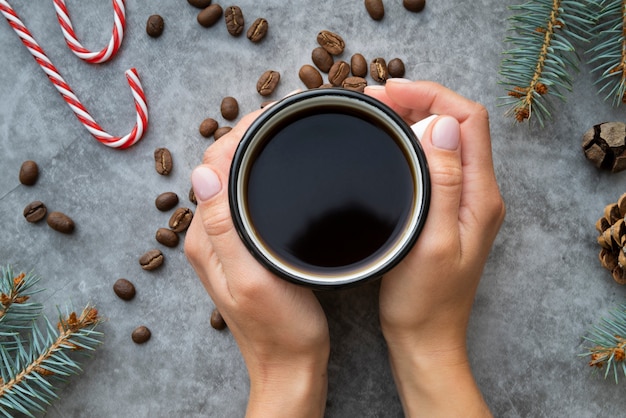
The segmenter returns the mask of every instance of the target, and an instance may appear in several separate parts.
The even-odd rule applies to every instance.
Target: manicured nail
[[[404,78],[389,78],[387,81],[388,84],[389,82],[396,83],[403,83],[401,84],[413,83],[413,80],[411,80]]]
[[[431,138],[432,144],[436,147],[447,150],[456,150],[458,147],[460,139],[460,129],[458,121],[454,117],[445,116],[436,121],[436,123],[432,130]]]
[[[196,198],[200,201],[204,201],[208,200],[217,194],[221,189],[221,183],[216,173],[211,169],[204,166],[200,166],[193,170],[191,178],[192,184]]]
[[[365,88],[366,92],[368,90],[373,91],[371,90],[377,91],[381,91],[385,90],[385,87],[381,85],[373,85],[369,86],[366,86]]]

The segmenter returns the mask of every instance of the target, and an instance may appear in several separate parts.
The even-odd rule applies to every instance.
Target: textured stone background
[[[184,206],[190,185],[189,174],[211,142],[198,134],[198,125],[207,116],[218,117],[221,98],[228,95],[238,98],[243,114],[257,108],[264,99],[255,92],[256,79],[267,69],[279,70],[283,77],[273,99],[303,86],[297,77],[299,66],[309,63],[317,32],[325,28],[340,33],[346,41],[345,60],[354,52],[405,60],[408,78],[435,80],[488,107],[491,114],[493,146],[498,178],[509,211],[494,247],[479,289],[469,331],[470,357],[479,384],[496,417],[589,417],[622,415],[626,409],[623,386],[594,376],[578,354],[585,350],[581,335],[624,298],[624,289],[615,284],[597,262],[594,224],[606,204],[613,202],[626,190],[626,174],[611,175],[597,170],[584,158],[579,146],[583,132],[600,121],[623,120],[623,110],[614,109],[597,95],[589,69],[584,63],[566,103],[556,103],[555,119],[543,129],[514,124],[497,104],[504,91],[497,83],[509,3],[501,0],[431,0],[422,14],[407,13],[399,0],[386,2],[385,20],[376,23],[367,16],[361,1],[239,1],[248,23],[261,16],[270,21],[270,34],[260,45],[228,35],[222,21],[208,30],[196,24],[197,11],[183,0],[127,2],[127,30],[121,50],[110,63],[92,66],[78,59],[66,47],[51,1],[12,1],[12,5],[95,119],[112,134],[125,135],[134,123],[133,101],[122,72],[137,67],[149,101],[150,119],[148,132],[140,143],[125,151],[111,150],[95,141],[77,120],[6,22],[0,24],[2,59],[0,63],[0,263],[39,274],[46,291],[37,297],[54,317],[56,305],[94,303],[108,320],[100,328],[106,335],[104,344],[85,365],[83,374],[70,380],[49,410],[49,417],[240,417],[245,409],[248,387],[246,371],[230,333],[212,330],[208,319],[213,306],[183,255],[182,243],[177,249],[163,248],[167,263],[157,272],[142,272],[136,260],[147,249],[160,246],[153,240],[156,229],[166,225],[170,214],[155,210],[154,197],[167,190],[178,193]],[[320,295],[330,319],[332,346],[327,417],[400,417],[402,413],[387,362],[377,318],[377,282],[354,289]],[[74,26],[84,46],[99,50],[110,38],[112,17],[110,1],[68,1]],[[68,213],[78,225],[74,235],[64,236],[42,224],[30,225],[21,217],[24,206],[32,200],[43,200],[50,209]],[[164,145],[172,151],[176,167],[169,177],[158,176],[153,167],[153,150]],[[25,159],[35,159],[41,167],[40,181],[33,187],[20,186],[16,174]],[[111,292],[112,283],[121,276],[135,282],[139,294],[132,302],[122,302]],[[145,34],[145,22],[150,14],[160,13],[167,23],[162,37],[154,40]],[[130,332],[141,323],[151,328],[154,337],[140,347],[130,341]]]

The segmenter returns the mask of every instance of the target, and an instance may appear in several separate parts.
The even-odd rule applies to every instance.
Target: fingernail
[[[387,81],[387,82],[407,84],[408,83],[413,83],[413,81],[405,78],[389,78]]]
[[[197,200],[202,201],[208,200],[217,194],[221,189],[221,183],[216,173],[211,169],[204,166],[199,166],[192,173],[191,180],[193,189]]]
[[[447,150],[456,150],[458,147],[460,139],[460,129],[458,121],[452,117],[446,116],[437,120],[435,125],[432,130],[431,139],[432,143],[435,147]]]
[[[380,91],[385,90],[385,87],[381,85],[374,85],[370,86],[366,86],[365,88],[366,92],[367,90],[372,91]]]

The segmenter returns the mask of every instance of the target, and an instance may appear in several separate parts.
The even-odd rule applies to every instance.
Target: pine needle
[[[611,375],[618,384],[618,375],[623,373],[626,377],[626,304],[621,304],[619,308],[611,312],[611,316],[607,318],[603,318],[599,324],[594,326],[588,335],[583,338],[591,344],[587,351],[580,356],[590,357],[589,366],[599,370],[605,368],[604,379]]]
[[[612,101],[613,106],[620,106],[626,99],[626,4],[623,0],[602,0],[601,9],[597,15],[598,24],[593,29],[593,38],[594,46],[586,52],[592,56],[588,62],[595,65],[592,72],[598,74],[596,85],[600,86],[599,93],[604,94],[604,99]]]
[[[513,47],[504,52],[505,58],[501,61],[500,74],[504,79],[500,83],[507,89],[507,96],[501,97],[502,105],[509,107],[506,114],[514,117],[517,122],[529,120],[534,116],[542,127],[551,116],[551,105],[547,98],[551,96],[565,101],[565,91],[571,91],[573,79],[572,72],[578,70],[578,57],[574,46],[574,42],[587,42],[589,30],[593,23],[594,16],[589,5],[596,3],[568,0],[534,0],[523,4],[509,7],[515,12],[509,19],[511,35],[504,40]]]

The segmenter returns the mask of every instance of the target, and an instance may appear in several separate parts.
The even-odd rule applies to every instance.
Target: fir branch
[[[606,93],[604,100],[612,99],[613,106],[618,106],[626,101],[626,0],[605,0],[601,2],[602,9],[598,12],[597,17],[599,24],[594,27],[592,38],[595,46],[587,51],[593,57],[587,62],[595,65],[591,73],[599,73],[598,79],[595,84],[600,85],[599,93]]]
[[[551,117],[550,104],[545,98],[554,97],[565,100],[563,90],[571,91],[573,78],[571,74],[572,70],[577,71],[578,58],[572,42],[579,41],[584,42],[589,29],[593,22],[588,5],[583,2],[571,0],[535,0],[509,8],[516,13],[509,18],[511,35],[506,38],[505,42],[512,44],[513,48],[507,50],[501,64],[500,75],[505,79],[500,82],[507,90],[507,96],[500,98],[505,106],[510,107],[505,114],[514,116],[517,122],[529,121],[534,114],[542,127],[545,120]]]
[[[585,353],[580,356],[590,357],[589,366],[599,369],[606,367],[604,374],[604,379],[611,375],[614,377],[616,383],[618,383],[618,374],[623,373],[626,377],[626,304],[622,304],[618,309],[614,310],[609,318],[602,318],[600,324],[594,326],[589,335],[584,337],[585,340],[592,344]]]
[[[56,329],[45,316],[46,333],[41,332],[35,323],[32,323],[29,342],[25,345],[19,335],[14,335],[16,350],[10,351],[0,344],[0,414],[10,417],[17,412],[33,417],[33,412],[44,412],[47,405],[56,398],[55,388],[50,379],[62,379],[71,375],[78,374],[81,370],[80,364],[70,357],[71,353],[78,351],[86,352],[93,351],[101,342],[102,334],[94,329],[101,321],[95,308],[87,306],[79,316],[74,312],[60,316]]]
[[[14,332],[18,329],[25,327],[39,316],[42,310],[41,304],[30,301],[31,296],[41,291],[34,289],[40,278],[32,274],[21,273],[15,276],[10,265],[0,271],[0,335]]]

